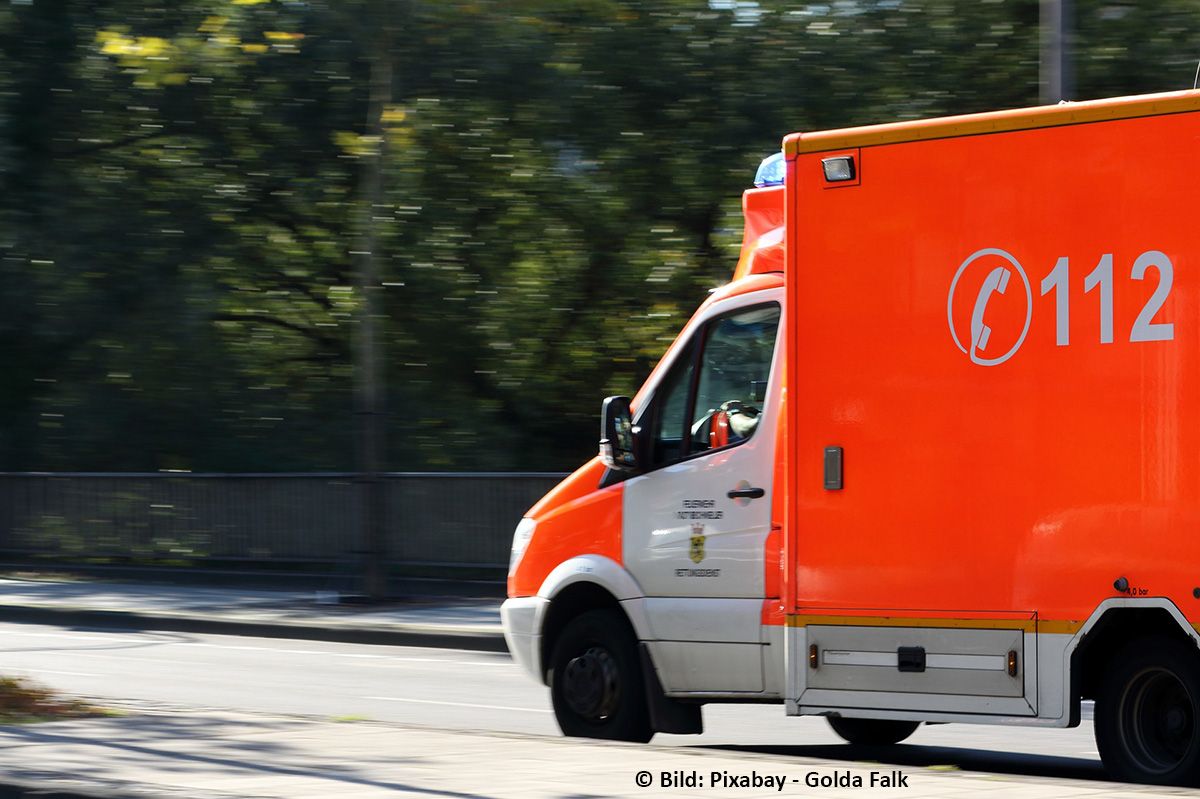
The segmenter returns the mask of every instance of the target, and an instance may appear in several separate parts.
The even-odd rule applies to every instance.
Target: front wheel
[[[834,731],[848,743],[860,745],[875,746],[893,745],[906,739],[914,733],[921,722],[894,720],[828,717],[828,722]]]
[[[554,647],[551,659],[550,685],[555,716],[562,732],[568,736],[646,742],[653,736],[648,715],[643,677],[639,660],[636,640],[625,617],[615,610],[603,609],[582,614],[567,624]]]
[[[1200,779],[1200,655],[1192,645],[1173,640],[1148,639],[1130,645],[1112,661],[1102,682],[1095,706],[1095,733],[1098,750],[1107,769],[1118,779],[1147,783],[1193,785]]]

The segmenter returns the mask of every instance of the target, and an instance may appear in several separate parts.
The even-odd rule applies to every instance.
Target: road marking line
[[[380,660],[391,662],[454,664],[489,667],[496,666],[513,666],[512,662],[463,661],[438,658],[403,657],[383,653],[360,653],[297,649],[288,649],[266,646],[240,646],[216,644],[201,642],[163,642],[161,646],[183,646],[237,651],[268,652],[281,654],[338,657],[362,660]]]
[[[368,696],[361,698],[369,700],[402,702],[460,707],[474,709],[500,710],[549,714],[553,711],[543,709],[488,705],[482,704],[427,700],[393,697]]]
[[[116,633],[112,635],[98,635],[86,633],[43,633],[21,632],[6,630],[5,637],[10,638],[32,637],[41,638],[63,638],[75,641],[102,641],[108,643],[138,643],[143,644],[147,643],[147,638],[123,638],[113,637]]]
[[[409,663],[433,663],[441,665],[452,665],[475,666],[490,668],[496,667],[514,669],[514,675],[519,676],[523,679],[528,679],[522,674],[518,674],[512,662],[479,662],[447,660],[392,658],[388,663],[367,663],[357,664],[364,668],[400,668]]]
[[[212,664],[199,661],[143,656],[139,657],[118,655],[82,650],[70,650],[74,657],[106,660],[129,661],[151,665],[192,666],[209,668]]]
[[[150,650],[140,656],[110,654],[108,650],[98,650],[79,649],[70,651],[74,657],[107,660],[131,661],[152,665],[160,665],[209,666],[205,662],[166,657],[162,657],[158,649]],[[392,658],[387,663],[364,663],[352,664],[360,668],[387,669],[401,669],[408,668],[410,663],[435,663],[441,665],[481,666],[485,667],[500,666],[514,667],[512,663],[476,663],[468,661],[455,661],[449,660]],[[268,649],[251,650],[266,653],[276,653],[280,650]],[[516,673],[514,668],[514,673],[501,675],[526,679],[520,674]]]

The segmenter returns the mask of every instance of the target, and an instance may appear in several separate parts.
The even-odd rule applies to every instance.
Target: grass
[[[40,686],[24,678],[0,677],[0,724],[20,724],[103,715],[107,712],[79,700],[61,697],[49,689]]]

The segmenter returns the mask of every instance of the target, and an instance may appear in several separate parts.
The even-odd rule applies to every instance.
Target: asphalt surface
[[[500,600],[474,597],[413,597],[389,602],[367,603],[329,591],[291,591],[151,583],[100,582],[85,580],[0,578],[0,622],[40,623],[61,626],[107,626],[149,631],[167,631],[394,645],[432,646],[506,653],[499,613]]]
[[[5,674],[24,674],[61,691],[136,712],[141,708],[175,708],[178,712],[224,710],[255,714],[299,716],[336,721],[375,721],[473,733],[488,732],[558,737],[545,688],[528,677],[506,655],[460,650],[252,638],[191,633],[59,627],[28,624],[0,624],[0,649]],[[1057,780],[1104,780],[1088,720],[1080,728],[1067,730],[966,725],[923,726],[905,745],[866,753],[869,759],[899,766],[1045,778],[1051,786]],[[706,733],[701,736],[658,736],[653,743],[685,751],[815,758],[832,764],[863,761],[864,750],[844,745],[819,718],[786,718],[780,705],[711,705],[705,708]]]

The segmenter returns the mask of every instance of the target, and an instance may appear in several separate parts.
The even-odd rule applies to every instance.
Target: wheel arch
[[[538,595],[550,601],[542,620],[539,660],[543,682],[547,682],[547,674],[554,647],[565,626],[575,617],[590,610],[609,608],[617,610],[626,620],[638,641],[649,638],[648,624],[640,611],[643,603],[631,601],[643,598],[641,590],[632,576],[621,565],[609,558],[597,555],[588,555],[569,559],[555,568],[543,583]]]
[[[1156,636],[1190,642],[1194,646],[1200,646],[1200,636],[1174,603],[1165,598],[1148,598],[1144,599],[1111,599],[1101,603],[1073,639],[1068,651],[1067,665],[1070,690],[1070,708],[1072,727],[1079,722],[1081,699],[1095,699],[1101,677],[1110,661],[1132,639]]]

